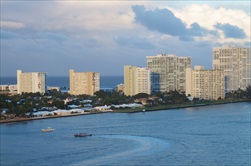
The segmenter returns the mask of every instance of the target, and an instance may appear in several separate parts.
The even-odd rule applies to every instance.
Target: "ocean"
[[[100,79],[100,88],[103,89],[109,89],[114,88],[119,84],[124,83],[124,77],[122,76],[101,76]],[[64,87],[69,88],[69,78],[68,76],[62,77],[55,77],[47,76],[47,86],[53,86]],[[15,77],[1,77],[0,81],[0,85],[13,84],[17,84],[17,78]]]
[[[47,119],[23,122],[4,124],[0,125],[1,138],[0,145],[1,166],[57,166],[61,165],[72,166],[94,166],[98,165],[111,166],[127,166],[131,165],[148,166],[235,166],[250,166],[251,162],[250,156],[251,138],[251,103],[242,102],[244,103],[236,103],[180,109],[133,113],[108,113],[51,119]],[[75,133],[86,132],[92,134],[92,136],[79,138],[74,137]],[[56,131],[48,133],[41,132],[41,128],[53,127]]]

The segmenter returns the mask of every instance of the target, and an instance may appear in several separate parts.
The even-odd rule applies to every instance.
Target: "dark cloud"
[[[225,24],[218,23],[214,26],[217,28],[223,31],[226,38],[231,38],[242,39],[246,38],[246,34],[245,34],[244,30],[238,27],[227,23]]]
[[[203,34],[208,33],[208,30],[207,30],[203,28],[197,23],[193,23],[192,25],[191,23],[191,26],[188,30],[189,35],[192,36],[203,36]]]
[[[156,9],[153,11],[147,11],[143,5],[135,5],[137,6],[132,6],[132,9],[135,14],[135,20],[141,24],[152,30],[156,30],[162,33],[165,33],[174,36],[178,36],[185,35],[187,32],[185,25],[179,18],[175,17],[173,13],[170,11],[166,9]]]
[[[187,41],[193,41],[193,37],[198,36],[202,36],[209,33],[213,33],[204,28],[203,28],[197,23],[193,23],[190,28],[186,28],[186,24],[182,22],[182,20],[175,16],[170,10],[166,9],[158,9],[158,8],[153,11],[149,10],[146,10],[144,6],[140,5],[135,5],[137,6],[132,6],[132,9],[135,14],[135,18],[136,22],[137,22],[151,30],[153,30],[170,35],[179,37],[180,40]]]

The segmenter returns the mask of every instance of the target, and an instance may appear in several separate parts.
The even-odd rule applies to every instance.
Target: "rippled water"
[[[251,109],[251,103],[238,103],[236,104],[230,104],[163,111],[135,113],[108,113],[65,118],[51,119],[17,123],[4,124],[0,125],[1,133],[1,156],[0,165],[22,165],[27,166],[32,165],[67,165],[71,166],[86,165],[168,165],[172,166],[189,165],[196,165],[201,166],[208,165],[220,165],[240,166],[250,165],[250,147],[251,142],[250,137],[251,119],[250,115]],[[87,132],[93,134],[93,137],[75,138],[73,135],[80,132]],[[56,132],[46,133],[42,133],[41,129],[49,126],[55,128]]]

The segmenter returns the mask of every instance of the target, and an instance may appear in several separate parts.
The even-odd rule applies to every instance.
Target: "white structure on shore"
[[[205,70],[203,66],[195,66],[193,71],[191,68],[187,68],[186,71],[186,93],[187,97],[189,94],[193,97],[199,98],[202,99],[209,100],[213,99],[216,100],[220,98],[222,99],[225,98],[225,86],[224,71],[222,70]]]
[[[150,69],[148,68],[137,67],[135,66],[125,65],[124,68],[124,91],[125,95],[129,95],[131,96],[135,95],[139,93],[145,93],[150,94],[151,92],[151,86],[150,73]]]
[[[19,94],[27,92],[28,93],[34,93],[38,92],[42,94],[44,94],[46,91],[46,73],[42,72],[29,72],[25,73],[20,70],[17,70],[17,93]]]
[[[75,71],[71,69],[70,72],[70,89],[69,93],[73,95],[80,95],[84,94],[89,95],[94,95],[94,91],[95,92],[100,90],[100,73],[94,72],[75,72]]]
[[[245,90],[248,85],[251,85],[251,66],[250,61],[251,59],[250,48],[232,47],[225,46],[221,47],[214,47],[213,50],[213,69],[220,69],[224,70],[225,77],[226,83],[226,92],[227,92],[235,91],[239,89]]]
[[[181,92],[185,92],[185,72],[186,68],[191,68],[192,58],[190,57],[177,57],[176,55],[168,54],[159,54],[155,56],[147,56],[147,67],[150,68],[151,72],[151,86],[152,92],[167,92],[176,90]]]
[[[0,91],[5,91],[11,94],[16,94],[17,92],[17,85],[15,84],[11,84],[13,85],[7,84],[9,85],[0,85]]]
[[[50,91],[48,90],[54,91],[52,90],[59,91],[60,91],[60,87],[52,86],[54,87],[50,86],[47,86],[47,90]]]

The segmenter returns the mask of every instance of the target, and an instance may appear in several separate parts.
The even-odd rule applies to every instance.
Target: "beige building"
[[[28,93],[34,93],[38,92],[42,94],[44,94],[46,91],[46,73],[42,72],[25,72],[27,73],[20,71],[22,70],[17,70],[17,93],[19,94],[27,92]]]
[[[224,71],[222,70],[205,70],[203,66],[195,66],[193,71],[191,68],[187,68],[186,71],[186,93],[187,97],[189,94],[193,97],[194,97],[202,99],[209,100],[213,99],[216,100],[220,98],[222,99],[225,98],[225,84]]]
[[[186,88],[185,81],[185,73],[186,68],[191,68],[192,58],[190,57],[177,57],[176,55],[168,54],[159,54],[155,56],[147,56],[147,67],[150,68],[151,72],[151,88],[152,92],[156,92],[160,91],[163,92],[167,92],[175,90],[182,92],[185,92],[185,86]]]
[[[51,91],[55,90],[56,91],[60,91],[60,87],[56,87],[48,86],[47,87],[48,92],[50,90]]]
[[[100,90],[100,73],[94,72],[75,72],[74,70],[70,70],[70,89],[69,93],[73,95],[80,95],[84,94],[89,95],[94,95],[94,91],[95,92]]]
[[[223,47],[214,47],[213,50],[213,69],[220,69],[224,70],[225,77],[226,83],[226,90],[227,92],[234,91],[239,89],[245,90],[248,85],[251,85],[251,74],[250,76],[251,71],[251,67],[250,63],[251,57],[250,52],[250,48],[231,47],[225,46]]]
[[[118,84],[115,89],[117,93],[118,92],[124,92],[124,84],[120,83],[122,84]]]
[[[135,95],[139,93],[145,93],[150,94],[151,92],[151,86],[150,73],[150,69],[148,68],[137,67],[135,66],[125,65],[124,68],[124,91],[125,95],[129,95],[131,96]]]
[[[6,85],[0,85],[0,93],[4,93],[17,94],[17,85],[16,84],[8,85],[10,84]]]

